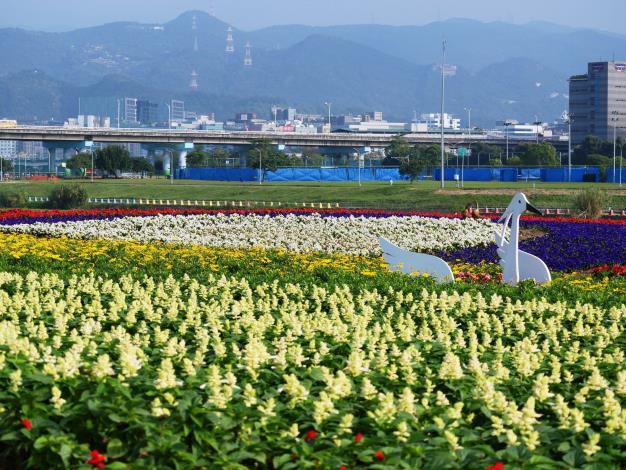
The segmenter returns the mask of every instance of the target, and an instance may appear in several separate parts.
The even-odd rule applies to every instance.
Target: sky
[[[18,27],[48,31],[63,31],[117,21],[135,21],[147,23],[159,23],[171,20],[183,12],[194,9],[208,11],[213,10],[217,17],[242,29],[250,30],[278,24],[291,24],[326,25],[372,23],[396,25],[420,25],[450,18],[469,18],[484,21],[502,21],[519,24],[531,21],[546,21],[564,25],[624,33],[623,19],[626,15],[626,0],[526,0],[514,2],[502,0],[55,0],[0,0],[0,27]]]

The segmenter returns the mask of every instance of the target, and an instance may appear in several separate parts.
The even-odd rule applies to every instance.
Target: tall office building
[[[594,135],[604,140],[613,140],[614,132],[619,136],[626,137],[626,62],[594,62],[588,64],[587,74],[571,76],[569,80],[569,115],[571,120],[572,144],[580,144],[588,135]]]
[[[17,141],[5,140],[0,140],[0,157],[7,159],[14,159],[17,155]]]
[[[138,117],[137,110],[138,100],[135,98],[124,98],[124,122],[129,123],[133,123],[133,124],[138,122]]]
[[[171,100],[171,121],[180,123],[184,122],[185,118],[185,105],[184,101],[178,100]]]
[[[149,125],[155,123],[159,121],[158,108],[158,104],[145,99],[143,100],[137,100],[137,118],[140,123],[144,125]]]

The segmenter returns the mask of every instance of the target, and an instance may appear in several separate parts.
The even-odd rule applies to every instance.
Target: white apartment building
[[[426,124],[429,129],[441,129],[441,113],[430,113],[426,114],[421,114],[421,118],[419,123]],[[457,130],[461,130],[461,120],[448,113],[444,113],[443,117],[444,129]]]
[[[17,154],[17,141],[7,140],[0,140],[0,157],[7,159],[12,159],[16,158]]]

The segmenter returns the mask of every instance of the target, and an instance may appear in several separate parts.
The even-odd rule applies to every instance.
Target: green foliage
[[[266,139],[258,139],[253,142],[247,153],[247,163],[249,167],[257,169],[262,168],[264,174],[268,171],[276,171],[281,166],[288,166],[290,162],[284,152],[280,151]]]
[[[142,157],[133,157],[132,160],[132,171],[138,173],[145,173],[151,175],[155,173],[155,166],[146,159]]]
[[[524,143],[517,146],[516,152],[522,165],[533,166],[558,166],[560,163],[559,157],[554,147],[549,143],[543,143],[539,144],[533,143]],[[509,161],[507,164],[511,164]]]
[[[430,146],[420,146],[411,148],[407,158],[401,162],[399,171],[402,176],[407,176],[411,182],[418,178],[424,171],[424,170],[437,164],[440,158],[440,151],[441,147],[438,145],[432,145]]]
[[[602,216],[603,210],[607,207],[610,202],[610,200],[606,192],[597,188],[588,188],[578,193],[575,198],[575,207],[578,211],[580,216],[592,218],[598,218]]]
[[[108,146],[96,152],[95,162],[96,168],[104,171],[108,175],[117,177],[119,172],[127,171],[132,169],[133,163],[131,156],[127,149],[121,146]]]
[[[50,193],[48,197],[49,199],[48,204],[50,208],[57,209],[70,209],[84,206],[87,202],[88,197],[87,192],[83,187],[76,185],[68,186],[62,185],[54,188]]]
[[[612,140],[608,141],[602,140],[595,136],[587,136],[583,142],[575,147],[572,157],[572,162],[575,164],[584,164],[593,165],[594,159],[590,160],[590,157],[603,156],[613,156],[614,144]],[[618,137],[616,141],[616,146],[618,155],[621,147],[623,147],[625,142],[622,137]]]
[[[387,148],[385,153],[387,158],[390,159],[401,162],[409,159],[413,151],[413,147],[407,142],[404,136],[398,135],[393,137],[390,146]]]
[[[91,168],[92,164],[92,155],[88,153],[79,153],[69,159],[66,163],[66,167],[70,169],[77,170],[81,170]]]
[[[27,199],[24,193],[20,191],[21,192],[12,192],[0,193],[0,207],[7,208],[14,208],[23,207],[27,204]]]
[[[198,150],[194,150],[188,154],[186,158],[187,162],[187,166],[191,168],[203,168],[209,166],[209,154],[206,152]]]
[[[0,157],[0,161],[2,162],[2,172],[6,174],[14,170],[14,165],[12,161]]]

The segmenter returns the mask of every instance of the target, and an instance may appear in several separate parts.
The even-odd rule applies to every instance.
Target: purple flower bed
[[[522,227],[536,228],[548,232],[546,235],[520,242],[520,249],[537,256],[544,260],[550,269],[556,271],[571,271],[584,269],[603,264],[626,263],[626,225],[613,225],[586,223],[543,221],[522,221]],[[475,264],[482,262],[499,262],[495,242],[493,245],[469,248],[447,252],[436,253],[446,260],[453,261],[458,259]]]

